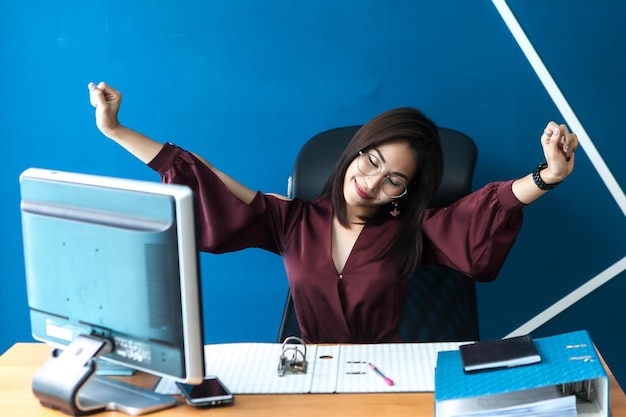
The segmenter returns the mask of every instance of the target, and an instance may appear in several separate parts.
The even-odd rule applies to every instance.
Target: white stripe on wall
[[[626,215],[626,196],[606,164],[558,86],[550,74],[507,4],[505,0],[491,0],[547,91],[564,118],[571,131],[576,133],[581,147],[587,155],[622,212]],[[619,261],[569,294],[510,333],[507,337],[528,334],[541,326],[569,307],[621,273],[626,270],[626,256]]]
[[[530,333],[556,316],[619,274],[626,270],[626,256],[602,272],[555,303],[551,306],[534,317],[504,337],[509,337],[525,335]]]
[[[598,173],[626,217],[626,196],[596,148],[559,88],[545,66],[508,6],[505,0],[492,0],[501,16],[547,91],[564,118],[571,131],[577,134],[580,146],[584,149]]]

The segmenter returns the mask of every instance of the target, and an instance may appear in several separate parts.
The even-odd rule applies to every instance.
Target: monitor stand
[[[116,410],[132,415],[140,415],[175,406],[178,401],[173,397],[161,394],[113,379],[102,376],[96,376],[98,357],[111,352],[113,344],[108,339],[91,336],[80,335],[63,350],[55,349],[49,359],[38,371],[33,378],[32,385],[33,392],[42,405],[55,409],[74,416],[85,415],[107,410]]]

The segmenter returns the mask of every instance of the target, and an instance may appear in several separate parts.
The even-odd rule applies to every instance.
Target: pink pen
[[[387,385],[392,386],[394,385],[394,381],[391,379],[385,376],[376,366],[371,363],[368,362],[368,364],[370,368],[371,369],[380,376],[382,377]]]

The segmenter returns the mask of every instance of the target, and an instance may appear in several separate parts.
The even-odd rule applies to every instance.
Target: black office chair
[[[420,265],[410,281],[401,329],[402,340],[406,342],[422,342],[479,340],[479,334],[475,282],[459,272],[448,267],[436,265]],[[291,178],[291,196],[308,200],[313,200],[319,196],[325,182],[344,148],[361,126],[348,126],[329,130],[318,134],[305,143],[298,154]],[[444,158],[444,172],[441,184],[429,206],[434,208],[447,206],[471,192],[472,180],[477,157],[477,148],[472,139],[457,131],[444,128],[439,128]],[[278,333],[277,343],[282,343],[287,336],[301,336],[290,291],[288,291]]]

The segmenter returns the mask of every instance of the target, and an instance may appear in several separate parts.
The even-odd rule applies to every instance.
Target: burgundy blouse
[[[219,254],[257,246],[282,256],[290,285],[300,328],[307,343],[364,343],[400,341],[399,330],[407,288],[399,279],[394,256],[373,260],[392,242],[400,223],[394,218],[380,225],[366,224],[359,236],[341,274],[336,271],[331,255],[332,206],[328,197],[309,202],[298,199],[288,201],[258,192],[249,206],[234,196],[209,168],[190,153],[167,143],[149,165],[161,175],[164,182],[184,184],[193,188],[197,201],[198,246],[200,250]],[[512,181],[492,183],[460,200],[448,208],[426,211],[423,221],[425,241],[422,263],[437,263],[452,267],[479,281],[487,281],[495,279],[521,227],[523,204],[516,199],[511,189]]]

